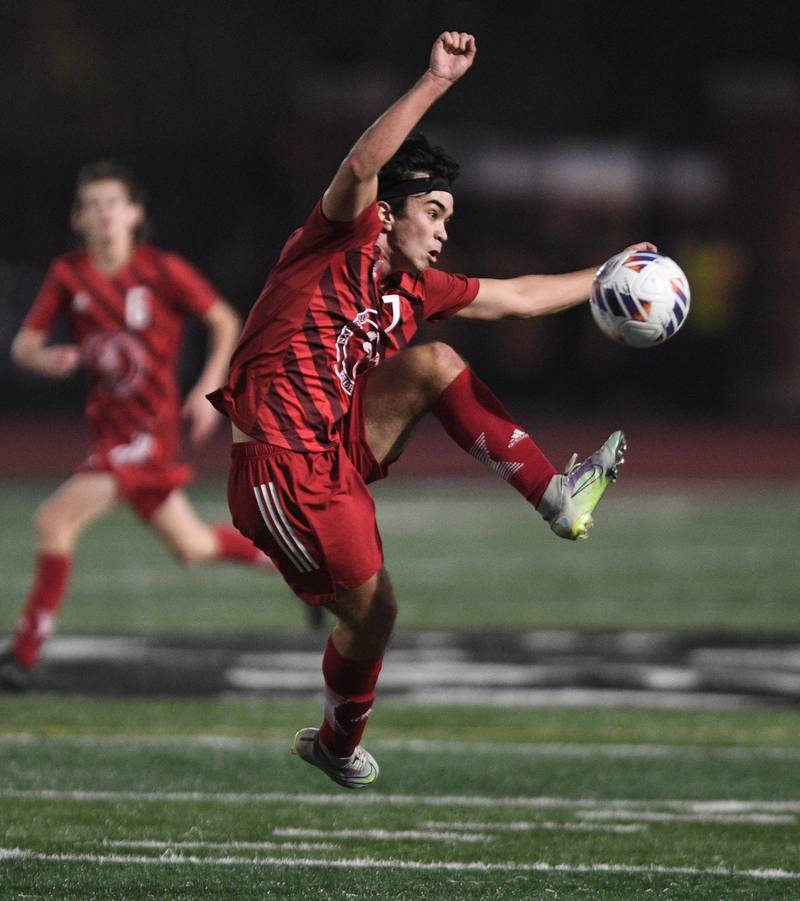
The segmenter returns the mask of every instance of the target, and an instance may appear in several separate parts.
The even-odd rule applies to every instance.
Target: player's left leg
[[[466,363],[452,348],[438,341],[406,349],[368,375],[365,402],[365,423],[367,438],[374,455],[381,463],[390,462],[398,456],[416,424],[428,412],[432,412],[457,444],[504,479],[534,506],[557,534],[568,539],[585,538],[592,523],[592,512],[609,483],[615,479],[626,444],[622,433],[614,433],[599,450],[581,464],[569,466],[566,474],[559,473],[526,432]]]
[[[230,561],[253,565],[273,570],[274,566],[267,556],[233,527],[225,524],[210,524],[201,520],[185,493],[178,489],[171,492],[166,499],[148,519],[148,523],[160,536],[179,561],[188,565],[192,565],[215,561]]]
[[[327,643],[323,659],[323,674],[325,682],[325,701],[324,718],[321,728],[307,728],[299,730],[294,739],[293,752],[304,760],[319,768],[338,784],[351,789],[366,788],[378,778],[379,767],[372,755],[360,744],[375,698],[376,687],[385,651],[393,630],[397,608],[391,583],[387,571],[383,568],[355,589],[339,589],[336,593],[336,601],[327,608],[337,619],[337,623]]]

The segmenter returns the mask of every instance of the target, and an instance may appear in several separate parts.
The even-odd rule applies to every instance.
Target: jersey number
[[[395,295],[383,295],[382,298],[383,303],[391,306],[392,318],[390,325],[384,330],[385,335],[389,333],[395,328],[399,321],[401,316],[401,299],[400,295],[393,294]]]
[[[132,330],[142,330],[150,324],[151,314],[148,288],[141,286],[134,286],[127,291],[125,299],[125,318],[126,326]]]

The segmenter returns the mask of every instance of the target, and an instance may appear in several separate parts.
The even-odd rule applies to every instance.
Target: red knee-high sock
[[[433,411],[447,432],[458,445],[501,476],[534,505],[538,504],[552,477],[557,471],[526,432],[515,423],[511,415],[471,369],[467,368],[446,388]]]
[[[260,566],[269,569],[274,569],[274,565],[270,559],[246,537],[233,527],[225,524],[212,524],[218,545],[218,552],[217,559],[231,561]]]
[[[325,648],[322,667],[325,684],[325,705],[324,720],[320,730],[320,742],[337,757],[348,757],[353,753],[363,734],[375,697],[375,687],[382,664],[382,659],[370,661],[356,661],[343,657],[336,649],[330,637]]]
[[[55,615],[64,596],[71,568],[71,556],[41,553],[37,557],[34,581],[27,599],[13,644],[13,650],[20,663],[31,668],[37,661],[42,644],[52,631]]]

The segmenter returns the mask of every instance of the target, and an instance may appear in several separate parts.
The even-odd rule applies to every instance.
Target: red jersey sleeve
[[[220,299],[220,294],[204,276],[179,255],[174,253],[166,253],[163,259],[165,269],[168,274],[172,289],[173,296],[178,306],[201,317]]]
[[[304,226],[293,233],[285,245],[274,273],[277,280],[297,288],[315,274],[315,266],[308,266],[309,260],[373,243],[377,238],[382,228],[377,203],[372,203],[353,220],[340,222],[327,219],[324,215],[319,201],[315,206]]]
[[[22,327],[42,332],[49,332],[58,316],[63,311],[67,309],[71,297],[71,293],[61,277],[62,263],[57,259],[51,265],[30,310],[23,321]]]
[[[424,313],[425,319],[434,320],[450,317],[471,303],[477,295],[480,285],[479,279],[465,276],[460,274],[451,274],[435,269],[428,269],[424,274]]]

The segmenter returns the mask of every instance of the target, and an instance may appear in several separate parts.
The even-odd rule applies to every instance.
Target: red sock
[[[371,661],[356,661],[343,657],[336,649],[330,637],[326,646],[322,665],[326,695],[324,719],[319,736],[323,745],[336,756],[347,757],[353,753],[363,734],[375,697],[375,687],[382,664],[382,659]]]
[[[14,641],[13,650],[19,661],[26,667],[34,666],[39,656],[41,646],[52,631],[55,615],[64,596],[71,568],[71,556],[40,553],[37,557],[34,580],[26,602]]]
[[[212,524],[218,545],[218,552],[217,559],[221,560],[234,561],[260,566],[269,569],[274,569],[274,565],[270,559],[246,537],[233,527],[225,524]]]
[[[453,440],[466,451],[497,473],[534,505],[538,504],[556,470],[527,433],[516,425],[510,414],[471,369],[467,368],[446,388],[433,412]]]

